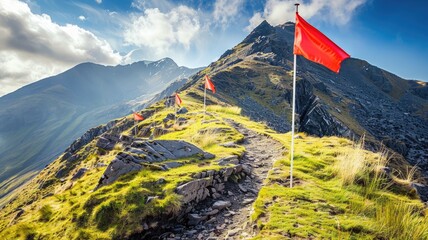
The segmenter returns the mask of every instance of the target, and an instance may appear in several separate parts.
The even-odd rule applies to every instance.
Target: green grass
[[[180,94],[189,113],[181,116],[187,119],[187,123],[179,126],[170,121],[164,124],[163,120],[173,109],[164,108],[160,102],[150,108],[157,110],[151,117],[139,123],[138,128],[152,124],[170,130],[155,139],[176,139],[188,141],[217,156],[213,160],[201,160],[197,157],[174,160],[184,163],[183,166],[162,172],[153,166],[147,166],[141,171],[124,175],[112,184],[94,190],[106,167],[95,167],[97,162],[109,163],[124,148],[119,144],[111,151],[98,151],[93,141],[79,151],[88,153],[69,166],[70,175],[63,180],[55,180],[54,174],[66,164],[58,160],[51,164],[23,189],[14,202],[4,208],[0,214],[0,239],[98,239],[125,238],[137,232],[143,231],[142,225],[144,221],[162,216],[174,217],[182,207],[181,197],[174,192],[177,186],[191,180],[193,174],[201,171],[222,169],[217,163],[218,158],[233,155],[243,155],[245,148],[225,148],[220,143],[242,141],[244,136],[226,123],[224,119],[232,119],[261,134],[268,135],[282,143],[288,148],[290,140],[290,134],[278,134],[263,124],[254,122],[240,114],[241,110],[236,107],[216,102],[215,98],[209,97],[212,102],[207,109],[208,114],[204,117],[202,104],[184,92]],[[426,237],[423,233],[426,229],[426,218],[419,215],[423,210],[423,206],[418,200],[412,199],[402,191],[398,193],[390,190],[384,177],[378,170],[385,162],[382,155],[362,150],[361,146],[348,140],[336,137],[315,138],[300,134],[300,138],[296,139],[294,176],[297,181],[295,187],[290,189],[287,180],[289,176],[289,161],[287,156],[277,160],[254,204],[254,212],[251,217],[260,229],[255,239],[313,238],[320,239],[369,239],[380,238],[403,239],[407,237]],[[91,169],[78,181],[71,181],[71,175],[82,166]],[[9,226],[18,207],[25,209],[24,214]],[[406,220],[402,227],[391,217],[398,214]],[[362,161],[348,175],[349,161]],[[390,229],[404,227],[412,230],[414,236],[404,230],[394,234]],[[269,80],[273,83],[280,81],[276,76],[272,75]],[[400,203],[400,208],[396,209],[392,203]],[[390,218],[380,215],[384,212],[388,212]],[[38,189],[41,183],[45,183],[45,188]],[[122,134],[129,134],[132,129],[128,129]],[[148,197],[157,197],[148,203]],[[411,227],[415,224],[422,227]]]
[[[426,239],[427,235],[419,234],[427,229],[427,217],[419,215],[423,212],[423,206],[421,202],[400,194],[392,192],[387,188],[389,182],[379,170],[380,166],[386,164],[384,155],[367,151],[361,149],[361,144],[355,144],[347,140],[334,137],[315,138],[302,135],[302,138],[295,141],[296,145],[294,176],[297,180],[294,187],[290,190],[288,181],[289,173],[289,162],[288,157],[275,163],[275,171],[270,172],[265,185],[261,190],[255,203],[252,219],[259,227],[259,231],[255,239],[274,239],[283,237],[301,239],[313,238],[320,239],[372,239],[376,238],[407,239]],[[409,235],[408,231],[398,231],[394,236],[387,228],[400,228],[400,221],[391,221],[393,215],[399,214],[397,209],[390,217],[381,215],[387,207],[395,206],[397,203],[412,207],[399,208],[404,219],[409,218],[407,226],[416,223],[420,223],[415,232],[414,236]],[[278,134],[273,136],[288,146],[289,142],[289,135]],[[345,161],[360,161],[357,163],[349,163]]]
[[[182,116],[188,119],[188,123],[180,127],[172,126],[173,130],[162,136],[157,136],[157,139],[179,139],[191,142],[207,151],[215,154],[217,158],[212,160],[201,160],[197,157],[176,160],[186,164],[181,167],[165,171],[160,171],[155,168],[148,167],[141,171],[128,174],[120,178],[112,184],[93,191],[106,167],[95,168],[97,162],[109,163],[123,147],[117,144],[113,150],[98,155],[93,141],[81,150],[81,154],[91,149],[85,157],[68,166],[70,175],[66,177],[65,181],[60,181],[52,176],[66,164],[58,160],[51,164],[37,176],[35,180],[29,184],[12,204],[7,206],[0,215],[0,239],[36,238],[57,239],[61,238],[72,239],[98,238],[102,239],[123,238],[139,231],[143,231],[141,222],[145,219],[152,219],[162,216],[174,216],[181,210],[181,197],[175,193],[175,189],[178,185],[190,181],[192,175],[198,172],[208,170],[218,170],[224,166],[218,166],[216,159],[230,155],[242,155],[244,148],[225,148],[218,144],[230,141],[239,141],[243,136],[224,122],[215,112],[219,112],[233,116],[239,115],[240,109],[232,107],[211,107],[205,121],[200,111],[201,105],[190,98],[184,97],[189,113]],[[161,126],[167,114],[174,110],[155,106],[158,110],[154,115],[145,121],[140,122],[139,125],[147,125],[152,123]],[[25,206],[25,212],[14,224],[8,226],[15,208],[21,205]],[[90,169],[82,178],[74,182],[70,179],[73,173],[83,166]],[[156,198],[147,204],[147,200],[149,196]],[[155,183],[161,178],[166,180],[161,184]],[[29,199],[34,199],[32,204],[26,205]],[[49,193],[54,193],[54,196],[42,197]],[[37,189],[41,182],[44,188]]]
[[[402,201],[396,202],[387,202],[376,209],[376,219],[382,233],[386,238],[391,239],[428,239],[428,218],[419,216],[417,215],[423,210],[418,206],[412,205]]]

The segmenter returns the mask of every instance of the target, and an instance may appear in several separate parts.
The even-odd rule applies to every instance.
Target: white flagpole
[[[296,85],[296,55],[294,55],[294,63],[293,82],[293,88],[292,107],[292,124],[291,143],[291,149],[290,153],[291,157],[290,164],[290,188],[294,187],[293,186],[293,170],[294,150],[294,142],[295,122],[295,105]]]
[[[206,81],[207,81],[205,78],[204,91],[204,119],[203,119],[205,122],[206,108]]]
[[[292,106],[292,129],[291,138],[290,163],[290,188],[294,187],[293,186],[293,176],[294,148],[294,142],[295,122],[295,105],[296,85],[296,75],[297,69],[296,65],[297,65],[296,61],[297,57],[295,53],[294,55],[294,59],[293,74],[293,87]],[[299,4],[297,3],[295,4],[296,8],[296,13],[298,12],[298,8]]]
[[[174,110],[173,108],[174,114],[174,124],[176,124],[176,120],[177,118],[176,113],[177,115],[176,107],[176,103],[174,103]]]
[[[175,119],[174,124],[178,123],[177,122],[177,102],[176,101],[177,97],[175,95],[174,102],[174,113]]]

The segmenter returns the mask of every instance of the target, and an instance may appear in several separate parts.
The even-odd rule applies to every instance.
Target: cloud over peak
[[[314,17],[331,23],[337,25],[344,25],[348,23],[357,9],[368,0],[312,0],[308,2],[301,3],[299,7],[299,14],[303,17],[307,19]],[[281,24],[290,21],[295,21],[295,5],[296,1],[292,0],[267,0],[263,12],[256,12],[249,21],[249,26],[246,27],[249,32],[264,20],[267,20],[270,24],[275,25]]]
[[[241,9],[244,2],[243,0],[216,0],[214,6],[214,10],[213,14],[214,20],[224,24],[228,23],[229,20],[234,17],[238,14],[240,9]]]
[[[56,74],[78,63],[88,61],[104,64],[118,64],[121,60],[121,56],[113,50],[107,42],[98,38],[92,33],[75,25],[69,24],[63,25],[59,25],[52,21],[49,15],[43,14],[33,14],[27,4],[19,1],[11,0],[2,0],[0,4],[0,48],[0,57],[2,64],[0,67],[0,82],[3,87],[0,90],[0,96],[4,94],[41,78]]]
[[[162,12],[157,8],[151,8],[145,9],[143,14],[133,15],[131,22],[126,28],[124,32],[124,38],[126,43],[141,47],[148,47],[160,54],[166,53],[173,45],[179,45],[187,49],[189,49],[192,40],[198,33],[200,29],[200,24],[198,14],[194,9],[181,5],[166,12]]]

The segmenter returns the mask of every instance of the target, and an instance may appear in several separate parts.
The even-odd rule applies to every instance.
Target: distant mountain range
[[[90,128],[127,114],[176,81],[181,81],[200,70],[180,67],[171,59],[165,58],[158,61],[142,61],[128,65],[106,66],[90,63],[82,63],[61,74],[38,81],[0,98],[0,198],[30,178],[59,155],[73,140],[77,138]]]

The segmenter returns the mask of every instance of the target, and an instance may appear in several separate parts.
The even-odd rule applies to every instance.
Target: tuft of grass
[[[414,206],[403,201],[393,202],[391,201],[377,208],[376,215],[376,221],[380,227],[383,234],[387,239],[428,239],[428,217],[419,215],[420,209]]]
[[[393,174],[393,181],[399,184],[409,186],[416,180],[416,176],[418,169],[418,168],[416,165],[411,167],[409,166],[405,166],[404,170],[395,169],[394,173]]]
[[[334,165],[334,170],[342,186],[349,186],[353,184],[357,184],[362,185],[361,190],[366,197],[370,196],[383,187],[387,186],[386,181],[386,175],[383,169],[384,169],[388,162],[388,152],[382,149],[376,157],[371,156],[364,148],[364,136],[356,143],[355,143],[349,148],[343,151],[337,158]]]
[[[39,210],[39,221],[44,222],[48,222],[51,218],[53,214],[52,207],[49,205],[43,205]]]
[[[366,197],[371,197],[377,191],[383,188],[387,188],[390,184],[386,182],[388,181],[386,175],[383,169],[384,169],[388,161],[387,157],[388,153],[384,150],[379,153],[379,156],[372,161],[368,161],[365,165],[365,167],[362,178],[363,182],[363,191]]]
[[[208,129],[205,131],[203,131],[198,134],[193,136],[192,138],[192,142],[196,143],[198,146],[202,148],[202,149],[207,148],[217,143],[218,135],[219,133],[214,129]]]
[[[350,148],[345,151],[341,152],[341,153],[337,158],[334,169],[343,187],[344,186],[349,185],[354,183],[357,177],[364,169],[367,161],[365,153],[363,148],[364,146],[364,137],[357,143],[356,143]]]
[[[215,105],[211,105],[207,107],[207,111],[209,112],[213,112],[229,114],[234,115],[240,115],[241,113],[241,108],[240,108],[236,106],[225,106]]]
[[[96,212],[95,215],[95,220],[97,224],[97,228],[103,231],[107,230],[111,226],[116,223],[119,218],[119,215],[121,207],[119,203],[114,201],[109,201],[108,203],[102,204]]]

